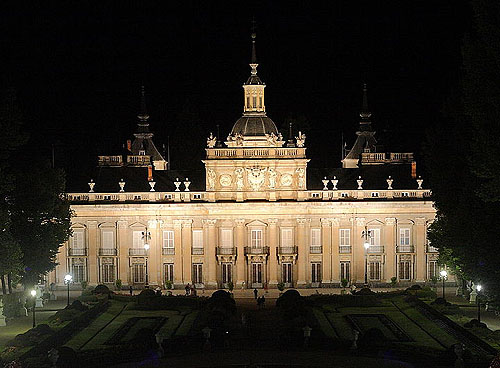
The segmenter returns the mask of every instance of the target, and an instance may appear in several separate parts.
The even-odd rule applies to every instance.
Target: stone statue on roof
[[[216,144],[216,141],[217,137],[214,137],[211,131],[209,138],[208,136],[207,140],[207,144],[208,148],[214,148]]]
[[[298,147],[304,147],[305,141],[307,136],[300,131],[299,130],[298,137],[295,137],[296,141],[297,148]]]

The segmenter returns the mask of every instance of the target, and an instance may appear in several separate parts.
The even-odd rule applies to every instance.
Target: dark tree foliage
[[[496,299],[500,299],[500,258],[498,254],[499,237],[497,229],[500,216],[500,39],[500,3],[492,0],[471,0],[473,16],[470,32],[465,37],[462,51],[464,68],[460,88],[453,95],[444,109],[446,117],[429,135],[427,152],[432,184],[433,195],[437,211],[437,219],[430,228],[429,238],[433,245],[439,248],[441,260],[453,268],[463,277],[484,284],[486,292]]]
[[[10,229],[11,224],[8,206],[8,200],[13,187],[12,161],[15,156],[14,151],[26,141],[26,136],[21,133],[22,115],[17,107],[15,90],[10,89],[1,93],[0,108],[0,197],[0,275],[3,292],[6,295],[6,282],[5,278],[11,279],[12,274],[17,274],[21,268],[21,259],[22,253],[19,245],[12,236]]]
[[[23,252],[23,284],[28,285],[36,283],[40,276],[52,270],[56,264],[55,258],[59,248],[70,236],[70,218],[71,214],[69,202],[64,198],[65,183],[64,172],[60,169],[55,169],[47,162],[34,159],[31,163],[25,165],[16,174],[11,210],[12,226],[12,232],[15,238],[19,243]]]

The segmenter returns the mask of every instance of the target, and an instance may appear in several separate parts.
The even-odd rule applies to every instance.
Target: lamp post
[[[441,270],[440,273],[443,282],[442,283],[442,296],[444,300],[445,298],[445,280],[447,276],[447,271],[445,270]]]
[[[67,306],[71,305],[70,304],[70,284],[72,280],[72,275],[68,274],[66,276],[65,274],[64,280],[67,285]]]
[[[36,304],[36,289],[35,291],[34,289],[30,291],[30,293],[33,299],[32,313],[33,317],[33,328],[37,327],[36,326],[35,310]]]
[[[368,270],[367,253],[370,246],[370,241],[368,240],[372,237],[371,236],[369,229],[368,231],[366,226],[365,225],[365,229],[362,233],[362,237],[364,238],[364,242],[365,256],[365,278],[363,287],[368,289]]]
[[[478,284],[476,286],[477,294],[476,298],[477,302],[477,316],[478,322],[481,322],[480,309],[480,303],[479,296],[480,292],[482,289],[482,285]]]

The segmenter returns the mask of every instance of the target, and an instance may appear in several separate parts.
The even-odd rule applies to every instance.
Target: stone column
[[[161,280],[159,273],[161,262],[161,238],[158,237],[158,225],[156,220],[148,220],[148,232],[150,233],[149,244],[150,245],[148,259],[148,281],[150,285],[159,285],[159,281]]]
[[[87,221],[88,239],[87,247],[88,253],[87,264],[88,280],[89,284],[94,285],[98,283],[97,253],[98,242],[97,225],[97,221]]]
[[[54,281],[57,285],[64,285],[64,277],[66,273],[67,273],[69,268],[67,263],[68,261],[68,256],[67,258],[69,247],[69,240],[65,243],[64,247],[59,248],[59,253],[57,253],[57,263],[58,263],[55,270]]]
[[[415,262],[413,266],[416,270],[415,275],[415,282],[425,282],[426,278],[426,218],[416,218],[415,221],[413,240],[414,240],[416,257]]]
[[[306,287],[306,270],[308,265],[306,263],[307,260],[305,251],[306,245],[305,227],[306,223],[306,218],[300,218],[296,220],[298,225],[297,228],[297,235],[298,257],[297,264],[298,270],[298,274],[297,287]]]
[[[208,270],[206,281],[208,288],[215,289],[218,287],[217,278],[217,273],[216,244],[217,240],[216,235],[216,219],[204,219],[204,225],[208,226],[208,240],[204,255],[205,263],[206,267],[208,267],[207,272]]]
[[[332,225],[331,232],[331,255],[332,253],[331,260],[332,284],[336,285],[340,285],[340,264],[339,247],[340,243],[339,234],[340,220],[337,218],[330,219]]]
[[[235,246],[237,250],[236,273],[236,286],[234,287],[240,288],[242,287],[242,283],[245,282],[246,286],[244,287],[248,287],[246,277],[245,270],[246,258],[244,253],[245,239],[245,219],[235,219],[236,226],[236,230],[234,246]]]
[[[116,245],[118,253],[119,258],[118,265],[118,272],[119,278],[122,282],[123,285],[127,285],[129,282],[129,261],[128,252],[129,244],[127,236],[127,221],[119,220],[117,223],[117,243]]]
[[[331,230],[331,224],[330,220],[325,218],[321,218],[321,233],[322,255],[322,266],[323,270],[322,280],[323,285],[328,286],[332,283],[333,278],[332,269],[332,253]]]
[[[268,262],[269,264],[269,287],[276,288],[278,281],[278,267],[279,267],[277,259],[276,247],[278,246],[278,234],[277,227],[278,219],[268,219],[269,229],[269,243],[270,253]]]
[[[355,218],[355,222],[353,223],[352,242],[353,268],[351,277],[353,281],[360,284],[364,284],[365,270],[365,258],[366,256],[364,246],[364,240],[362,237],[362,233],[365,229],[365,218]]]
[[[192,240],[192,219],[187,219],[182,221],[182,234],[181,238],[182,242],[182,253],[183,275],[183,284],[185,285],[192,282],[192,258],[191,254]]]
[[[173,220],[174,230],[174,246],[175,250],[174,259],[174,287],[179,288],[183,285],[183,262],[182,239],[182,226],[183,220]]]
[[[385,240],[384,242],[386,258],[385,263],[385,276],[386,282],[391,282],[391,277],[398,277],[397,273],[396,260],[396,249],[395,245],[396,241],[395,235],[396,227],[396,218],[385,218]]]

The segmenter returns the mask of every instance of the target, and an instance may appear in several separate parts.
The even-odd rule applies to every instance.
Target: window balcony
[[[85,248],[69,248],[68,253],[69,256],[87,256],[87,249]]]
[[[117,254],[117,249],[115,248],[99,248],[98,251],[99,256],[116,256]]]
[[[313,254],[321,254],[322,252],[322,246],[320,245],[318,246],[310,246],[310,253]]]
[[[190,254],[195,255],[204,255],[204,248],[200,248],[192,247],[192,253]]]
[[[339,253],[343,254],[350,253],[351,253],[351,246],[349,245],[340,245],[339,248]]]
[[[439,252],[438,248],[428,245],[427,248],[427,252],[432,253],[437,253]]]
[[[149,251],[143,248],[129,248],[129,256],[147,256]]]
[[[246,246],[245,248],[244,246],[244,251],[245,255],[269,255],[269,246],[256,247],[252,247]]]
[[[216,254],[219,255],[237,255],[237,248],[235,247],[217,247],[216,250]]]
[[[398,245],[397,248],[397,253],[413,253],[414,251],[414,246],[412,245]]]
[[[371,254],[384,253],[384,246],[376,245],[372,245],[368,248],[367,253]]]
[[[298,247],[296,246],[283,246],[281,247],[277,247],[276,252],[277,250],[277,254],[282,255],[290,255],[297,254],[298,252]]]
[[[175,248],[173,247],[164,247],[166,248],[162,248],[162,255],[174,255],[175,253]]]

